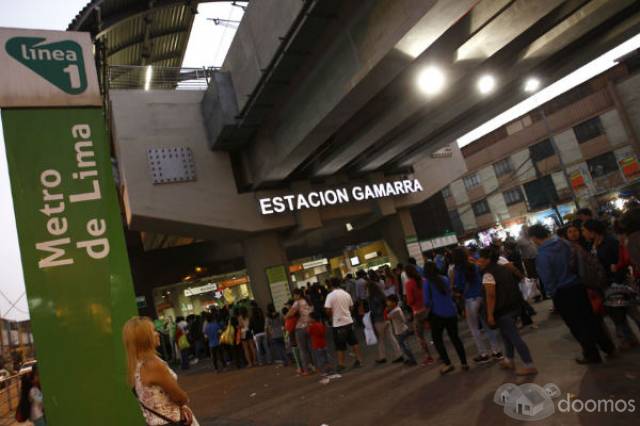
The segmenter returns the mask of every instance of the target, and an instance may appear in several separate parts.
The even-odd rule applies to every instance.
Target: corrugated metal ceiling
[[[100,42],[104,50],[104,65],[149,65],[175,67],[180,67],[186,49],[198,4],[216,0],[92,0],[83,8],[69,25],[68,30],[90,32],[94,38]]]

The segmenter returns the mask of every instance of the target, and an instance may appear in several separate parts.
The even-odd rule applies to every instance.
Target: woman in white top
[[[30,410],[30,419],[33,423],[34,426],[46,426],[46,423],[44,415],[43,402],[43,396],[40,387],[40,382],[38,366],[34,365],[31,372],[32,378],[32,386],[29,392]]]
[[[135,317],[125,323],[123,330],[123,339],[127,354],[128,368],[128,382],[134,389],[147,425],[152,426],[166,425],[167,423],[180,422],[185,425],[199,426],[191,411],[187,406],[188,398],[187,393],[177,384],[177,375],[170,369],[166,363],[157,356],[156,349],[160,343],[158,334],[155,330],[153,323],[147,318]]]

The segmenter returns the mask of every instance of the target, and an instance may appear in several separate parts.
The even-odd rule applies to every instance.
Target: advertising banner
[[[280,265],[267,268],[265,268],[274,306],[280,310],[291,297],[291,291],[290,291],[286,269],[284,265]]]
[[[619,160],[619,164],[622,171],[624,175],[627,180],[631,180],[635,179],[640,176],[640,165],[637,158],[635,154],[632,153]]]
[[[137,312],[119,208],[107,141],[103,111],[99,108],[2,109],[2,119],[24,275],[42,383],[47,423],[54,426],[84,426],[143,425],[142,418],[126,382],[124,352],[121,340],[122,324]]]

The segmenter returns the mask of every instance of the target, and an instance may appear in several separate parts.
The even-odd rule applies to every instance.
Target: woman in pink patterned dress
[[[123,339],[127,354],[128,366],[128,382],[133,387],[148,426],[157,426],[175,423],[193,426],[200,426],[187,405],[189,395],[178,385],[177,376],[166,363],[157,356],[156,349],[160,343],[158,334],[155,330],[153,323],[147,318],[135,317],[125,323],[123,330]]]

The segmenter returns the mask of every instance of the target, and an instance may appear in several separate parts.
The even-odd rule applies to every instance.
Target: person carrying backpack
[[[604,327],[604,323],[598,320],[594,312],[585,287],[585,282],[589,279],[584,272],[584,262],[579,262],[577,251],[568,241],[555,237],[551,237],[549,230],[539,223],[529,228],[528,235],[538,247],[538,255],[536,261],[536,268],[542,283],[548,295],[553,298],[554,305],[573,335],[582,347],[582,357],[576,359],[577,364],[593,364],[602,362],[599,349],[611,356],[615,351],[615,347]]]

